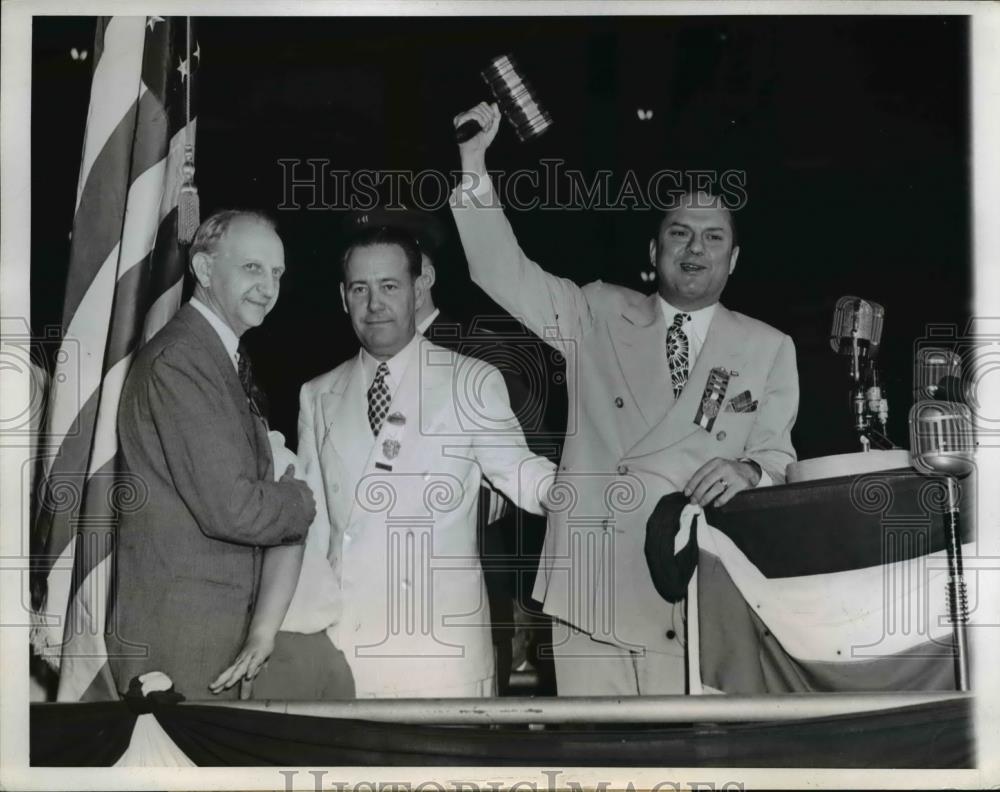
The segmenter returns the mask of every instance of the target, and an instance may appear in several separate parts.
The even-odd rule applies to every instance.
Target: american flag
[[[62,322],[62,344],[56,362],[41,445],[43,471],[36,495],[33,539],[33,644],[59,671],[59,701],[116,699],[103,640],[112,568],[115,518],[120,510],[141,507],[145,486],[118,475],[116,417],[121,389],[135,351],[170,319],[180,304],[186,256],[177,239],[178,203],[186,145],[194,142],[194,112],[187,100],[202,55],[189,20],[182,17],[100,17],[97,25],[91,93],[78,187]]]

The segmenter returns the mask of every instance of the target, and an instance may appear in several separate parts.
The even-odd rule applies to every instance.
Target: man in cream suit
[[[340,615],[328,631],[329,640],[346,654],[359,697],[461,697],[493,695],[494,675],[489,612],[476,541],[476,515],[482,475],[524,509],[541,514],[541,501],[555,475],[553,463],[530,452],[511,409],[502,377],[494,367],[439,347],[415,332],[415,313],[424,298],[420,250],[413,238],[398,228],[375,227],[351,239],[342,259],[341,299],[362,347],[360,354],[301,388],[298,453],[308,479],[319,474],[319,511],[328,514],[329,561],[334,575]]]
[[[546,273],[523,253],[493,193],[485,164],[485,151],[497,133],[500,118],[496,106],[482,104],[455,119],[456,126],[473,118],[483,130],[460,147],[464,180],[453,196],[453,211],[474,281],[528,328],[565,352],[571,424],[551,500],[548,529],[534,595],[554,619],[553,638],[560,695],[625,695],[685,693],[685,627],[682,607],[665,605],[652,585],[643,554],[646,521],[662,495],[682,490],[695,504],[723,504],[744,488],[783,482],[785,467],[796,458],[790,437],[799,402],[794,346],[789,337],[764,323],[726,309],[718,301],[739,256],[730,212],[706,194],[688,195],[665,215],[648,251],[658,277],[658,294],[648,295],[598,281],[584,286]]]

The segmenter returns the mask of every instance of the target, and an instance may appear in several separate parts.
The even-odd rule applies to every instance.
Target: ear
[[[340,296],[341,294],[342,305],[345,313],[349,313],[346,301],[346,293],[345,286],[342,281],[339,286]]]
[[[730,259],[729,274],[732,274],[735,269],[740,249],[738,245],[732,249]]]
[[[431,290],[436,282],[436,271],[434,266],[425,255],[422,260],[421,274],[420,279],[423,280],[425,290]]]
[[[419,277],[413,279],[414,295],[414,308],[415,312],[420,310],[424,305],[429,287],[429,285],[426,281],[424,275],[425,270]],[[433,278],[433,265],[429,265],[432,276]]]
[[[204,252],[198,252],[192,257],[191,267],[197,282],[203,289],[208,289],[210,284],[212,264],[212,260],[211,256]]]
[[[650,262],[651,266],[655,269],[656,265],[657,239],[651,239],[649,243],[649,254]]]

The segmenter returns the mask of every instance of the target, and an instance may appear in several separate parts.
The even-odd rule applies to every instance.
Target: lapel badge
[[[394,439],[384,439],[382,446],[383,455],[388,459],[395,459],[399,454],[401,446],[399,441]]]
[[[706,386],[704,390],[694,422],[700,427],[710,432],[725,396],[731,374],[727,369],[715,367],[711,371]]]

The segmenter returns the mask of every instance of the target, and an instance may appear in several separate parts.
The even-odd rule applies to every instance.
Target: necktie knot
[[[682,312],[678,312],[674,317],[671,329],[675,328],[680,329],[684,323],[690,320],[690,314]]]
[[[385,380],[389,374],[389,369],[387,363],[383,362],[378,366],[375,376],[367,394],[368,400],[368,418],[373,435],[378,435],[386,417],[391,400],[391,396]]]

